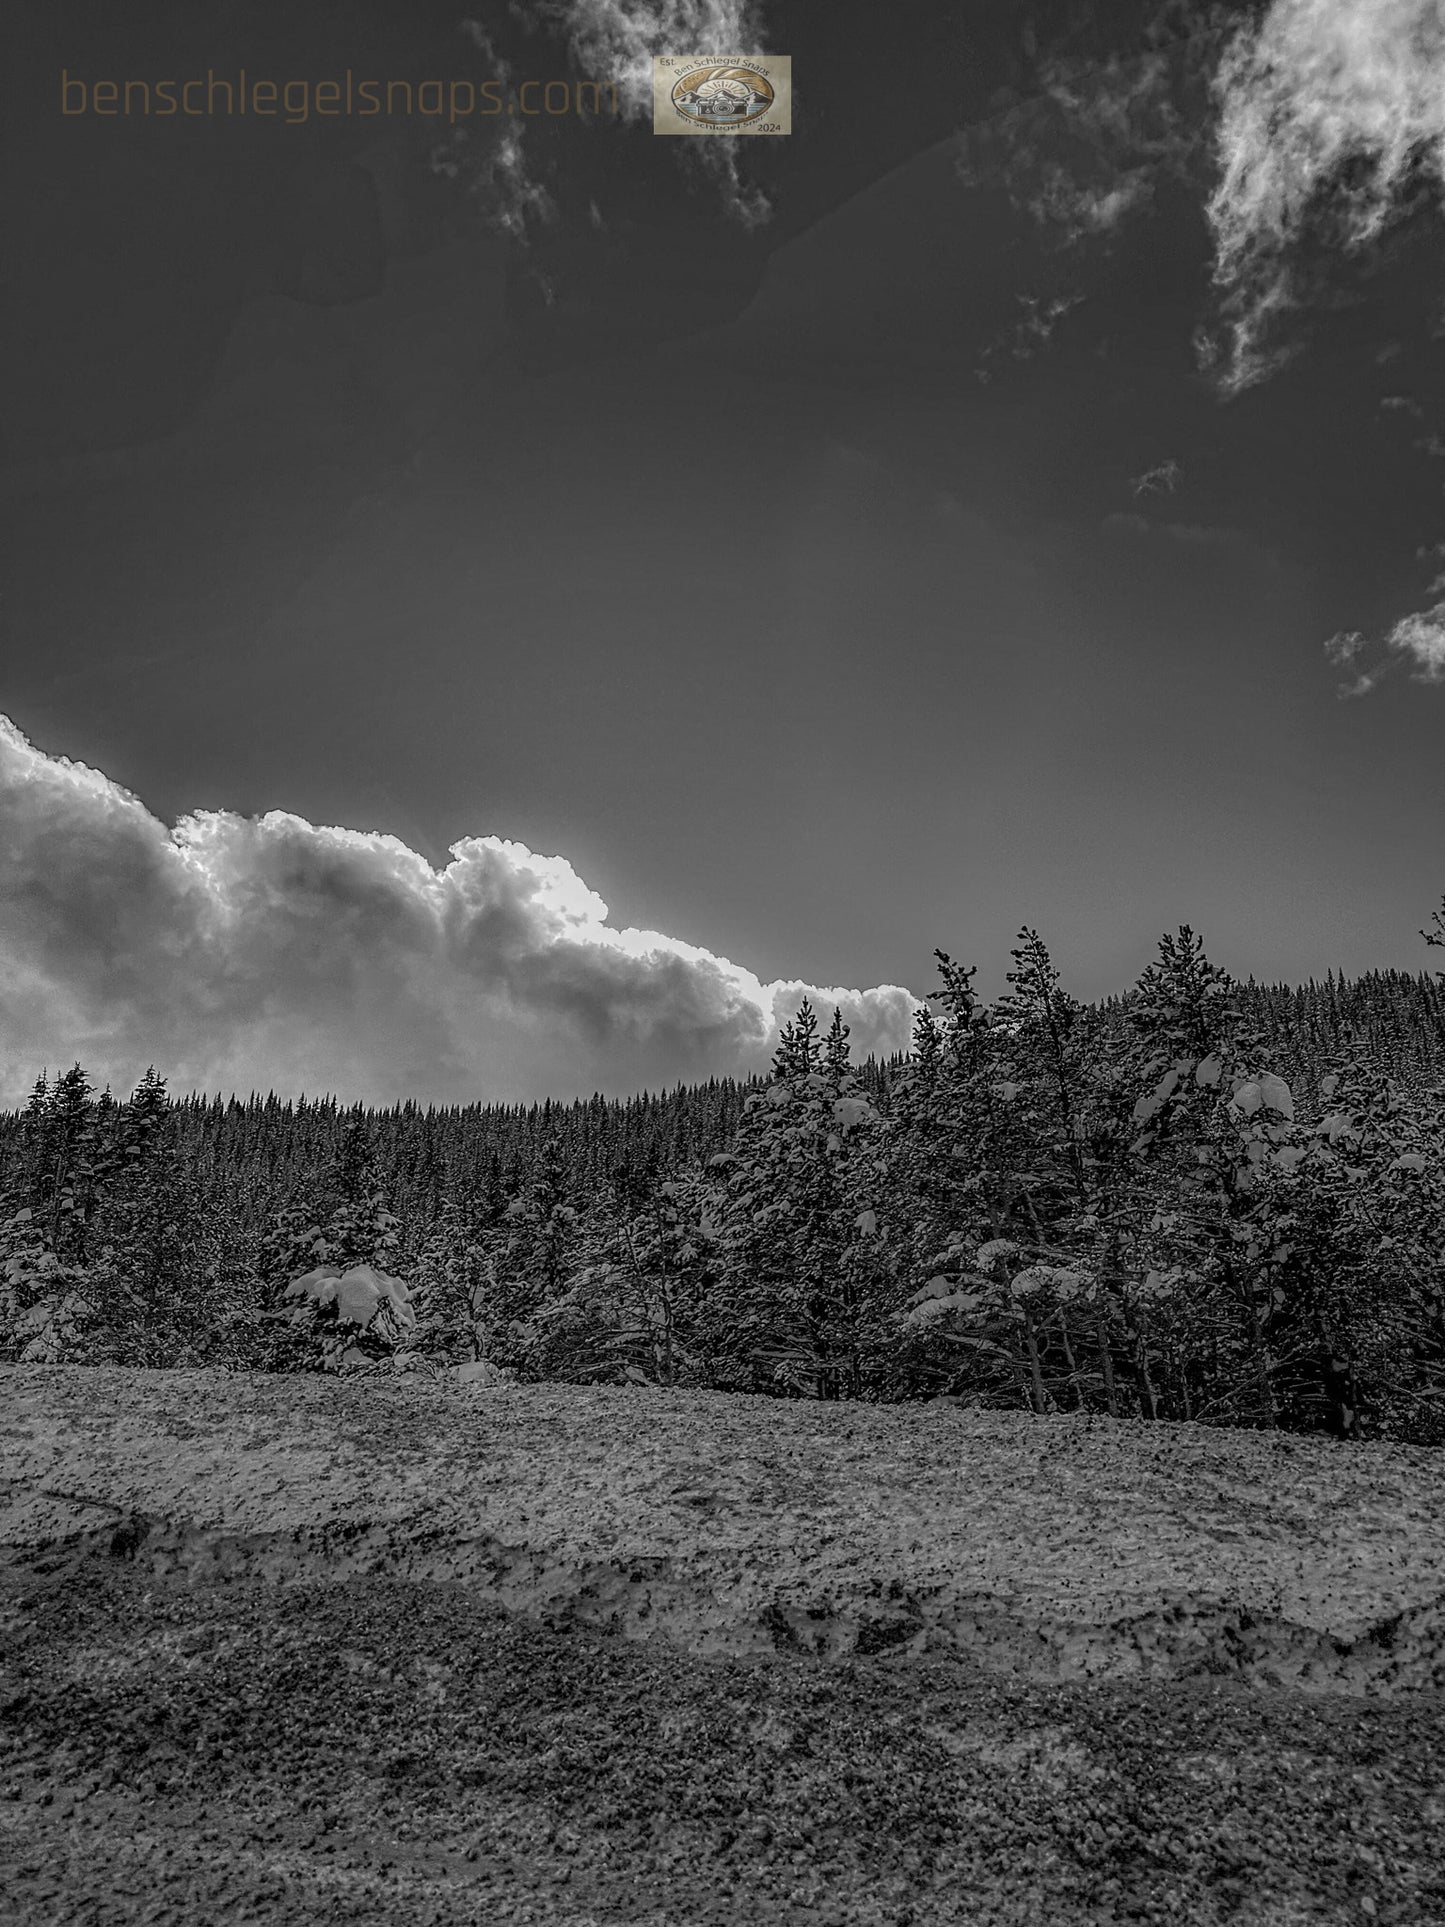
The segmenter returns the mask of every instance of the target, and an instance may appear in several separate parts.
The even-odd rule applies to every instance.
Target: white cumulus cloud
[[[176,1088],[333,1092],[345,1098],[450,1102],[615,1092],[767,1067],[780,1028],[806,996],[826,1014],[839,1004],[860,1053],[906,1049],[918,1000],[898,985],[861,990],[762,981],[746,968],[662,933],[612,926],[607,905],[564,860],[494,836],[462,839],[441,871],[394,836],[314,826],[296,815],[195,811],[170,828],[103,773],[36,749],[8,719],[0,716],[0,1102],[17,1102],[40,1072],[82,1061],[95,1077],[127,1089],[151,1062]]]

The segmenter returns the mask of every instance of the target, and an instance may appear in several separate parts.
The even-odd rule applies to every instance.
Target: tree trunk
[[[1025,1335],[1029,1362],[1031,1391],[1034,1411],[1042,1416],[1048,1408],[1041,1367],[1041,1358],[1032,1322],[1026,1326]]]
[[[1247,1310],[1256,1354],[1256,1376],[1268,1413],[1271,1428],[1279,1429],[1280,1407],[1275,1386],[1276,1362],[1265,1332],[1256,1294],[1251,1284],[1239,1278],[1233,1266],[1226,1264],[1226,1274],[1238,1297],[1242,1298]]]
[[[1327,1415],[1330,1431],[1341,1440],[1359,1439],[1360,1434],[1358,1385],[1353,1359],[1339,1357],[1321,1329],[1320,1334],[1323,1354],[1323,1381],[1328,1400]]]
[[[1084,1409],[1084,1395],[1082,1386],[1079,1381],[1078,1367],[1072,1347],[1070,1343],[1066,1319],[1060,1319],[1061,1339],[1069,1370],[1070,1380],[1075,1390],[1076,1402],[1075,1410]]]
[[[1159,1419],[1159,1405],[1158,1396],[1149,1373],[1148,1350],[1142,1334],[1136,1331],[1134,1335],[1135,1361],[1140,1383],[1149,1406],[1147,1416],[1156,1423]],[[1142,1410],[1143,1399],[1141,1399],[1141,1416],[1145,1416]]]
[[[1097,1340],[1105,1388],[1107,1413],[1112,1417],[1118,1418],[1118,1399],[1110,1343],[1107,1330],[1107,1315],[1101,1304],[1098,1312],[1097,1329]]]

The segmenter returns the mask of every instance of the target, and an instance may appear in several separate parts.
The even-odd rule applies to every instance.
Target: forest
[[[909,1053],[854,1063],[846,1026],[804,1005],[783,1029],[769,1074],[617,1100],[376,1110],[319,1099],[172,1097],[154,1069],[126,1099],[96,1089],[82,1066],[38,1078],[28,1105],[0,1115],[0,1361],[435,1375],[458,1366],[484,1381],[631,1382],[782,1396],[886,1402],[948,1397],[983,1406],[1445,1444],[1445,973],[1378,972],[1292,988],[1232,979],[1184,925],[1125,994],[1088,1006],[1070,996],[1040,934],[1020,931],[1005,993],[989,1006],[974,992],[975,971],[936,951],[939,984],[918,1014]],[[1423,940],[1445,948],[1445,902]]]

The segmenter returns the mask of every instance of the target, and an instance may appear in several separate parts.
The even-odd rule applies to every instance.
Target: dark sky
[[[314,1089],[373,1099],[564,1095],[761,1066],[797,997],[842,985],[856,1043],[899,1049],[940,944],[998,993],[1021,924],[1038,926],[1077,996],[1123,990],[1182,921],[1236,974],[1283,980],[1431,961],[1417,933],[1445,889],[1445,375],[1445,12],[1439,0],[1278,0],[1256,6],[697,5],[691,46],[791,53],[795,133],[782,139],[658,140],[640,117],[471,120],[61,115],[61,80],[334,79],[620,79],[672,50],[648,4],[503,6],[329,5],[29,5],[12,8],[4,78],[4,630],[0,680],[0,1101],[74,1056],[121,1084],[154,1061],[175,1087]]]

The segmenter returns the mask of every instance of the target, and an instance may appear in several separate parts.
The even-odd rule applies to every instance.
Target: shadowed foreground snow
[[[630,1923],[830,1922],[844,1927],[1136,1920],[1193,1924],[1445,1920],[1442,1454],[1181,1427],[564,1386],[437,1390],[372,1382],[6,1367],[0,1390],[0,1871],[25,1923],[213,1920]]]

